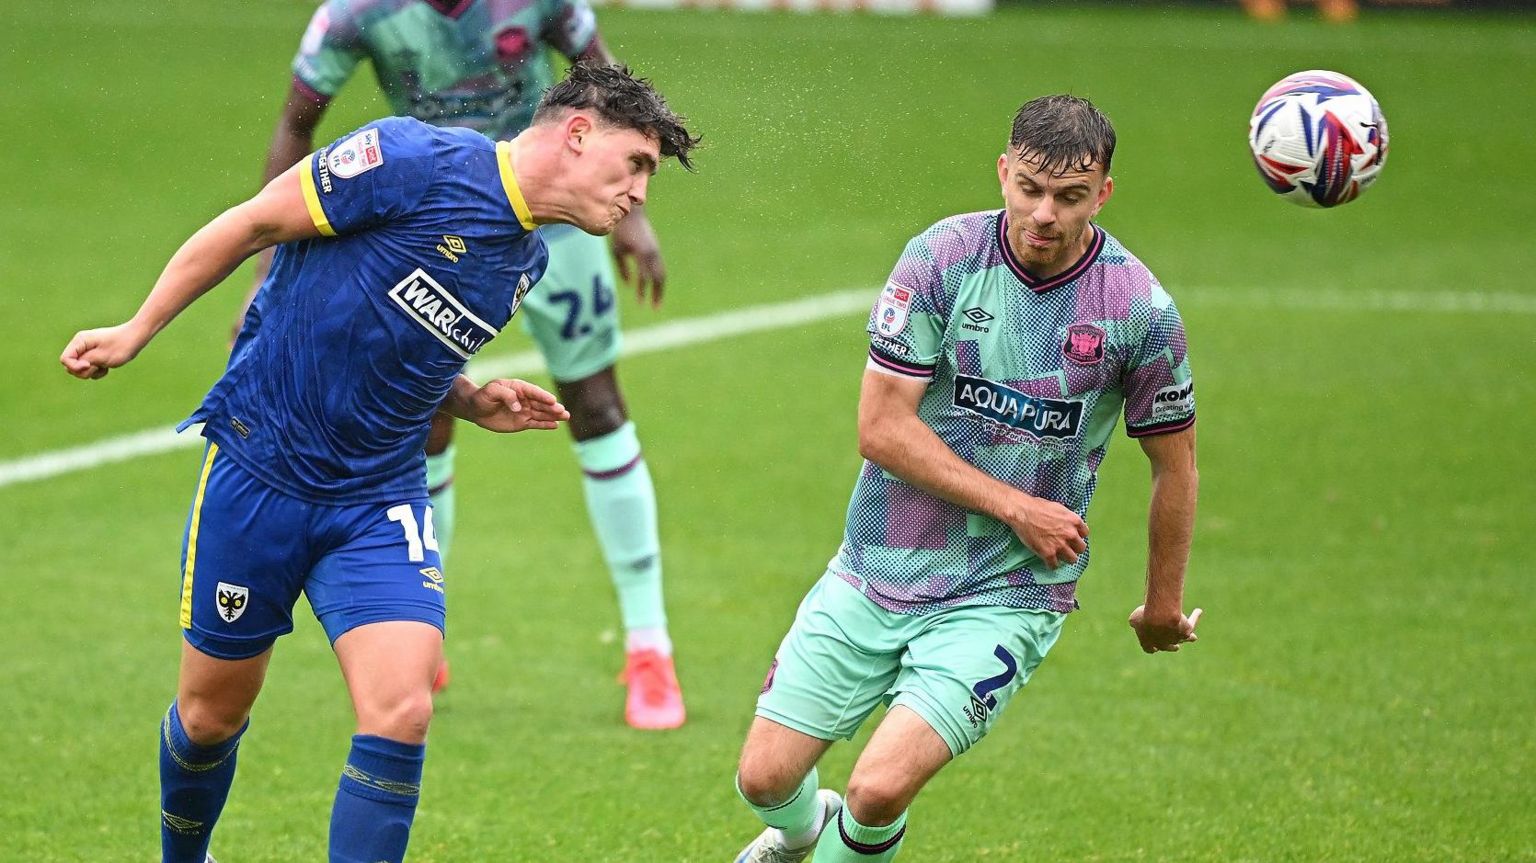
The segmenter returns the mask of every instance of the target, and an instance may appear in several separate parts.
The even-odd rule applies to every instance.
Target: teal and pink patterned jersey
[[[412,116],[435,125],[469,127],[499,140],[513,137],[528,125],[540,96],[554,82],[550,47],[573,59],[588,48],[596,34],[596,20],[587,0],[328,0],[315,12],[292,65],[296,83],[321,103],[336,95],[361,59],[368,58],[395,115]]]
[[[1050,499],[1086,516],[1106,448],[1123,408],[1127,433],[1135,437],[1178,431],[1194,424],[1195,406],[1183,324],[1173,301],[1146,267],[1104,230],[1093,224],[1089,250],[1069,270],[1049,279],[1036,279],[1019,263],[1006,242],[1006,213],[990,211],[952,217],[936,224],[909,242],[871,314],[869,369],[929,381],[917,414],[963,461],[1033,496]],[[1076,608],[1075,585],[1090,557],[1051,570],[1005,524],[930,495],[865,461],[849,507],[844,541],[829,567],[887,610],[916,615],[951,606],[986,604],[1067,612]]]

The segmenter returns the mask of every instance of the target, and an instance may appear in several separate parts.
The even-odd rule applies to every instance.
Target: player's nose
[[[648,190],[649,175],[640,175],[633,183],[628,193],[635,206],[643,205],[646,199]]]

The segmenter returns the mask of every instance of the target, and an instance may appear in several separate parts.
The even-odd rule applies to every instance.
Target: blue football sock
[[[226,801],[235,771],[238,743],[249,722],[228,740],[211,746],[198,745],[189,739],[182,724],[177,705],[173,702],[161,724],[160,747],[162,863],[204,863],[213,828]]]
[[[355,735],[339,785],[331,817],[329,861],[334,863],[400,863],[404,857],[417,804],[426,745],[403,743],[372,735]]]
[[[589,515],[616,589],[624,626],[629,633],[643,632],[647,645],[670,655],[670,642],[665,639],[666,617],[664,608],[655,493],[649,471],[643,458],[633,423],[627,423],[607,435],[576,443]]]
[[[455,523],[456,495],[454,484],[455,447],[451,444],[442,453],[426,455],[427,485],[433,511],[433,526],[440,556],[445,568],[453,536]]]

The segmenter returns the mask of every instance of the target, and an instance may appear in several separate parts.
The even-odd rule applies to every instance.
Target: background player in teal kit
[[[208,442],[184,539],[180,616],[184,638],[177,696],[161,725],[162,847],[166,863],[202,862],[233,777],[236,751],[278,637],[292,630],[292,607],[302,591],[332,642],[357,715],[357,729],[331,812],[330,859],[335,863],[401,861],[417,802],[432,704],[430,685],[442,656],[445,587],[421,455],[432,415],[440,409],[498,432],[553,428],[569,416],[553,395],[522,381],[493,381],[479,388],[460,373],[467,361],[511,319],[548,262],[541,224],[564,223],[601,235],[644,201],[650,177],[663,155],[686,162],[693,140],[654,90],[618,67],[577,67],[545,96],[531,126],[510,142],[494,142],[471,130],[437,128],[406,117],[377,121],[308,157],[200,230],[175,254],[135,317],[122,325],[78,333],[60,358],[72,375],[94,379],[129,361],[176,315],[260,249],[280,243],[270,275],[246,317],[224,373],[188,422],[201,421]],[[438,251],[447,237],[456,242],[453,257]]]
[[[768,828],[737,856],[738,863],[793,863],[815,852],[816,863],[890,860],[903,842],[907,807],[930,777],[980,739],[1055,643],[1066,614],[1076,608],[1075,584],[1088,562],[1086,513],[1108,442],[1123,408],[1127,433],[1139,439],[1153,469],[1146,600],[1129,618],[1144,650],[1156,653],[1192,640],[1200,611],[1182,613],[1183,583],[1196,503],[1194,400],[1183,329],[1177,309],[1147,268],[1092,220],[1110,196],[1114,132],[1107,119],[1084,99],[1052,95],[1022,106],[997,169],[1006,207],[942,220],[908,243],[870,318],[871,345],[859,406],[860,452],[866,459],[849,506],[844,543],[803,603],[769,670],[739,765],[738,790]],[[849,738],[882,700],[891,706],[852,771],[845,799],[818,787],[816,763],[834,739]]]
[[[269,152],[264,178],[274,177],[313,149],[313,132],[329,104],[362,59],[368,59],[393,111],[437,125],[472,128],[496,139],[509,139],[527,126],[540,95],[553,80],[552,49],[572,60],[606,65],[616,62],[601,38],[588,0],[328,0],[315,13],[293,62],[293,82]],[[685,714],[666,623],[654,488],[615,376],[620,337],[613,266],[603,240],[563,226],[543,230],[551,253],[549,271],[524,304],[522,320],[544,355],[562,401],[567,404],[590,517],[615,586],[626,632],[627,722],[639,728],[669,728],[682,724]],[[633,277],[638,294],[659,305],[666,274],[654,232],[641,207],[635,209],[612,232],[612,253],[626,279]],[[440,413],[427,444],[429,483],[443,556],[447,557],[455,519],[453,419]]]

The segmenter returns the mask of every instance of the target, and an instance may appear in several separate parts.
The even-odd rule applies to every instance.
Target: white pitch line
[[[791,327],[855,313],[867,313],[877,293],[867,288],[816,295],[808,298],[695,317],[624,332],[622,353],[626,357],[751,333]],[[156,428],[0,463],[0,487],[32,482],[152,455],[201,447],[204,441],[193,429],[179,435],[171,428]],[[546,368],[540,352],[530,350],[506,355],[485,357],[471,363],[467,374],[476,379],[537,374]]]
[[[1536,295],[1504,292],[1422,292],[1330,289],[1307,291],[1244,288],[1224,289],[1206,287],[1174,289],[1187,310],[1209,305],[1305,310],[1464,313],[1536,315]],[[877,291],[860,288],[684,319],[625,332],[623,355],[627,357],[757,332],[787,328],[868,311]],[[179,435],[169,428],[156,428],[0,463],[0,487],[32,482],[161,453],[200,447],[203,439],[190,430]],[[539,373],[545,369],[541,354],[533,350],[480,359],[470,364],[469,375],[478,379]]]

